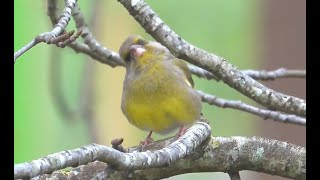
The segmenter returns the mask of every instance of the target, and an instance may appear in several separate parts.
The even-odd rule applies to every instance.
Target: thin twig
[[[278,78],[306,78],[306,70],[288,70],[285,68],[280,68],[278,69],[273,71],[269,71],[261,70],[263,71],[249,70],[242,70],[243,73],[257,80],[274,80]]]
[[[240,101],[235,101],[227,100],[220,98],[216,97],[216,96],[205,93],[199,90],[196,91],[201,95],[202,101],[207,103],[211,105],[215,105],[219,107],[226,108],[230,108],[239,110],[253,114],[257,115],[258,116],[263,117],[263,119],[272,119],[275,121],[300,125],[306,126],[306,119],[295,115],[289,114],[285,114],[280,112],[268,110],[261,109],[253,106],[248,105]]]
[[[75,5],[77,0],[66,0],[65,5],[65,7],[62,13],[58,22],[50,32],[46,32],[39,35],[33,40],[25,46],[23,47],[15,53],[14,54],[14,63],[15,63],[17,58],[36,45],[41,42],[45,42],[49,44],[51,44],[54,39],[64,31],[70,20],[71,12]]]
[[[97,60],[102,63],[105,64],[110,65],[107,62],[110,60],[107,57],[103,56],[100,55],[94,52],[85,44],[83,43],[73,42],[71,43],[67,46],[71,48],[77,53],[79,53],[80,52],[87,55],[96,60]],[[118,58],[120,58],[119,55]]]
[[[248,76],[237,70],[235,66],[231,64],[225,59],[214,54],[211,54],[199,48],[192,45],[183,39],[177,34],[167,25],[162,21],[159,17],[144,0],[118,0],[128,11],[134,18],[145,30],[148,33],[155,39],[169,49],[172,54],[210,72],[214,74],[225,83],[251,99],[264,106],[269,108],[271,107],[284,112],[304,116],[306,115],[306,104],[305,100],[295,97],[286,95],[275,91],[261,84]]]
[[[81,35],[84,40],[85,44],[89,45],[88,46],[91,50],[92,51],[102,56],[107,57],[105,62],[104,60],[104,62],[112,67],[117,67],[115,66],[120,65],[124,66],[124,62],[119,56],[116,52],[114,52],[103,46],[95,39],[88,27],[85,21],[82,13],[80,10],[79,6],[76,4],[72,13],[72,15],[76,23],[76,25],[79,31],[82,31],[82,35]]]
[[[216,76],[210,72],[206,70],[203,69],[191,64],[188,64],[188,65],[190,72],[198,77],[203,78],[209,80],[213,79],[217,81],[220,81],[220,79]]]
[[[33,47],[39,43],[41,42],[37,42],[36,39],[36,38],[34,39],[29,43],[20,49],[16,52],[14,54],[14,64],[16,61],[16,59],[26,52]]]
[[[83,53],[100,62],[104,64],[108,64],[106,62],[108,61],[107,57],[99,55],[91,50],[90,49],[86,44],[77,42],[73,42],[69,44],[68,43],[68,47],[72,48],[76,53],[80,53],[79,52]],[[53,25],[58,21],[59,15],[57,10],[58,10],[57,0],[48,0],[47,5],[48,3],[48,11],[47,13]],[[108,51],[108,49],[103,49],[106,51]],[[106,52],[105,54],[107,54]]]
[[[285,68],[280,68],[272,71],[260,70],[241,70],[242,73],[247,75],[256,80],[265,80],[263,81],[270,80],[274,80],[280,78],[306,78],[306,70],[289,70]],[[203,69],[198,67],[191,64],[188,64],[189,70],[195,75],[201,78],[204,78],[208,80],[215,79],[213,80],[219,81],[220,79],[215,75]]]

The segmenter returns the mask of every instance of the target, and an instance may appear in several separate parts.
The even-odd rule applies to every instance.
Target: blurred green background
[[[113,68],[93,60],[82,54],[77,54],[70,48],[61,49],[43,44],[39,44],[20,57],[14,67],[14,164],[40,158],[46,155],[68,149],[72,149],[95,142],[109,146],[112,139],[122,137],[126,140],[122,143],[125,147],[137,145],[147,134],[128,123],[121,111],[120,106],[123,79],[125,74],[125,69],[121,67]],[[196,46],[226,58],[240,69],[258,69],[260,62],[258,58],[260,49],[259,44],[259,20],[261,16],[259,9],[261,1],[251,0],[204,0],[200,1],[170,0],[148,0],[149,4],[168,25],[183,38]],[[107,47],[117,52],[123,40],[130,34],[139,34],[148,39],[152,39],[128,13],[124,7],[115,0],[95,1],[87,1],[79,0],[78,2],[87,22],[92,29],[97,40]],[[14,50],[16,51],[34,38],[37,34],[51,30],[51,23],[46,13],[46,1],[35,0],[14,0]],[[210,121],[214,136],[251,136],[256,134],[256,117],[237,111],[215,107],[204,104],[203,113]],[[196,88],[223,98],[252,102],[221,82],[208,81],[194,77]],[[76,110],[81,105],[92,111],[88,118],[78,114],[75,118],[65,117],[59,110],[52,94],[53,81],[52,72],[56,72],[59,87],[69,108]],[[215,177],[224,179],[228,176],[223,173],[203,173],[196,176],[210,178]],[[67,29],[69,31],[76,28],[72,19]],[[179,177],[194,177],[195,175],[188,174]],[[159,139],[164,136],[155,135],[153,139]]]

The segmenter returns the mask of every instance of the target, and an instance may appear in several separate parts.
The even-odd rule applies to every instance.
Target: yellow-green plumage
[[[199,119],[201,112],[201,97],[194,91],[192,77],[185,62],[176,58],[164,47],[158,43],[147,41],[138,36],[130,36],[120,48],[120,54],[123,59],[126,59],[126,74],[123,86],[123,90],[121,108],[124,114],[131,123],[137,127],[144,130],[153,131],[160,133],[166,133],[180,126],[189,124]],[[136,55],[135,51],[138,47],[143,53]],[[140,46],[131,46],[136,44]]]

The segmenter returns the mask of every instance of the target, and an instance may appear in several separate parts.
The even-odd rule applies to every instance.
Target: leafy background
[[[110,145],[110,141],[115,138],[124,137],[124,147],[137,145],[147,134],[128,123],[121,111],[120,104],[125,69],[121,67],[113,68],[92,60],[82,54],[77,54],[69,48],[60,49],[41,43],[19,58],[14,67],[14,164],[39,158],[52,153],[68,149],[72,149],[95,142],[101,144]],[[262,1],[250,0],[231,0],[227,1],[217,0],[204,0],[200,2],[180,0],[171,1],[167,0],[156,1],[148,0],[149,4],[168,25],[187,41],[201,48],[226,58],[240,69],[258,69],[261,64],[260,56],[261,46],[261,7]],[[87,1],[79,0],[79,5],[85,15],[86,22],[90,22],[94,19],[94,36],[105,46],[117,52],[124,39],[131,34],[139,34],[148,39],[152,39],[134,20],[120,3],[114,0],[100,1],[93,12],[93,1]],[[51,29],[51,24],[46,12],[46,2],[38,0],[14,0],[14,47],[15,51],[22,47],[38,34]],[[203,113],[210,121],[214,136],[256,136],[260,128],[257,124],[256,117],[237,111],[215,107],[203,104]],[[71,109],[77,109],[82,102],[82,90],[87,88],[92,91],[91,99],[93,103],[86,103],[93,111],[91,130],[86,118],[80,116],[70,121],[57,108],[50,90],[52,86],[52,78],[50,74],[55,63],[59,63],[60,70],[57,75],[60,79],[60,85],[66,101]],[[196,88],[216,95],[223,98],[240,100],[253,103],[237,92],[221,82],[209,81],[194,77]],[[176,178],[190,179],[195,177],[224,179],[228,176],[223,173],[202,173],[176,176]],[[75,25],[72,19],[67,31],[75,29]],[[153,139],[159,139],[165,136],[155,135]],[[85,80],[89,82],[87,86],[82,86]],[[90,66],[90,74],[84,71]]]

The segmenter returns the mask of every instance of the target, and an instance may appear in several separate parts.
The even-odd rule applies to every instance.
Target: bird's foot
[[[184,126],[181,126],[179,129],[178,133],[176,134],[176,138],[178,138],[185,134],[188,128]]]
[[[145,140],[140,142],[140,145],[144,147],[149,144],[155,141],[150,137],[148,139],[148,136]]]
[[[144,147],[149,144],[155,141],[151,138],[152,132],[151,130],[150,132],[146,138],[145,139],[145,140],[140,142],[140,146]]]

